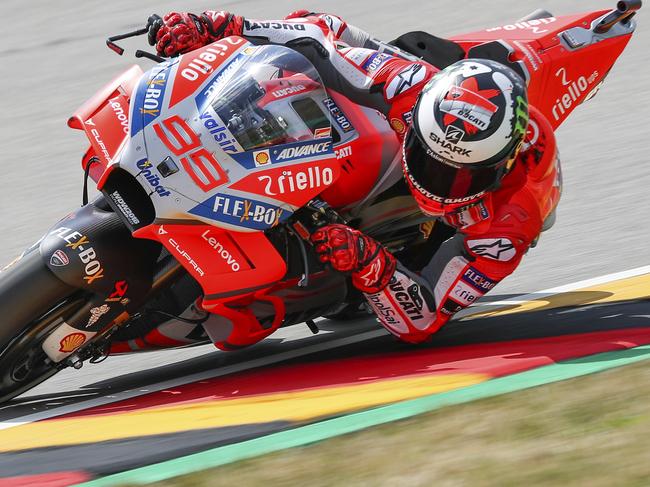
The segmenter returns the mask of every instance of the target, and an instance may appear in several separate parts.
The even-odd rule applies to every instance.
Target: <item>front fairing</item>
[[[288,219],[294,211],[332,184],[338,176],[339,168],[332,147],[330,122],[324,110],[315,115],[312,106],[327,97],[316,71],[306,59],[296,52],[281,46],[253,46],[241,38],[231,37],[156,67],[145,74],[138,85],[131,106],[130,140],[114,163],[134,177],[149,195],[155,214],[154,219],[142,223],[197,220],[225,229],[245,232],[269,229]]]

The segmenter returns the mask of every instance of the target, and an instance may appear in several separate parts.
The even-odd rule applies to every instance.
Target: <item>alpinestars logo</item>
[[[386,88],[386,99],[389,100],[398,95],[406,91],[415,85],[424,80],[426,74],[426,70],[422,64],[414,64],[397,74],[390,82]]]
[[[379,279],[379,276],[382,270],[382,264],[380,259],[376,259],[372,264],[366,273],[360,276],[363,282],[366,287],[371,287],[376,285]]]
[[[512,242],[506,238],[499,238],[497,239],[485,239],[469,240],[467,243],[469,249],[473,254],[495,260],[502,261],[510,261],[516,254],[516,250]]]

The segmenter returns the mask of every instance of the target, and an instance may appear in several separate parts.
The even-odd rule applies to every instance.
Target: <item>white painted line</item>
[[[382,328],[338,339],[264,357],[257,358],[249,361],[224,367],[217,370],[212,370],[194,374],[168,381],[157,383],[147,387],[146,391],[139,389],[129,390],[61,407],[8,420],[0,423],[0,430],[3,430],[63,415],[136,397],[150,393],[181,386],[185,384],[214,378],[276,363],[323,351],[341,347],[373,338],[389,334]]]
[[[619,280],[650,274],[650,265],[628,270],[583,280],[552,288],[503,300],[482,303],[480,301],[474,306],[467,308],[467,313],[463,314],[461,319],[471,318],[473,314],[487,311],[479,308],[486,307],[495,307],[498,308],[490,311],[496,311],[500,307],[510,306],[516,304],[523,304],[528,302],[542,299],[546,297],[562,293],[574,291],[578,289],[590,287],[613,282]]]

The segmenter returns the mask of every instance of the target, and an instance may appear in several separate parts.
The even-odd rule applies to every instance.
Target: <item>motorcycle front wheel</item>
[[[52,362],[43,351],[42,344],[46,337],[68,317],[75,313],[86,301],[76,294],[74,289],[65,284],[55,277],[43,262],[38,249],[34,249],[0,274],[0,404],[5,402],[23,393],[39,384],[59,371],[63,367]]]

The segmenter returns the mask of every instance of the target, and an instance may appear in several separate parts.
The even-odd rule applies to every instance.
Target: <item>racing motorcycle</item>
[[[85,174],[84,205],[57,222],[46,234],[0,274],[0,403],[14,398],[66,367],[80,368],[85,361],[98,362],[111,354],[212,343],[221,350],[236,350],[258,342],[281,327],[305,322],[315,331],[314,317],[341,315],[357,309],[362,300],[347,278],[320,265],[307,239],[314,229],[330,222],[343,222],[364,230],[397,254],[423,244],[422,228],[430,222],[418,210],[401,178],[401,151],[393,130],[409,120],[387,120],[374,110],[356,105],[339,93],[326,90],[310,61],[289,48],[274,45],[256,46],[239,37],[229,37],[174,59],[163,59],[139,50],[135,56],[153,58],[157,64],[145,73],[135,64],[106,85],[72,115],[68,126],[84,131],[91,144],[81,159]],[[528,81],[529,99],[557,128],[577,106],[593,97],[633,34],[640,0],[623,0],[613,9],[559,17],[540,10],[517,22],[443,40],[420,31],[406,34],[392,41],[399,55],[420,57],[441,68],[463,58],[490,58],[510,66]],[[142,30],[108,39],[108,46],[122,54],[115,41],[147,32]],[[101,195],[88,203],[88,178],[95,182]],[[528,126],[527,143],[535,142],[537,127]]]

